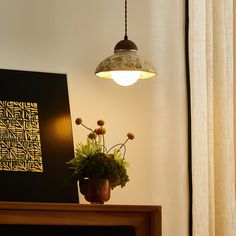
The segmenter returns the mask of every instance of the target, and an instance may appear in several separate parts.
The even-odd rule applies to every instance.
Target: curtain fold
[[[236,15],[234,0],[189,0],[189,49],[190,71],[191,95],[192,137],[192,170],[193,192],[193,235],[200,236],[236,236],[236,210],[235,205],[236,193],[235,189],[236,183],[236,163],[235,150],[236,118],[235,71],[236,65],[235,61],[236,55],[235,45],[236,41],[235,35]]]

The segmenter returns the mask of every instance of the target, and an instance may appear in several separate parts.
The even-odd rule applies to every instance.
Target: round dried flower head
[[[127,137],[131,140],[135,139],[134,138],[134,134],[133,134],[129,132],[127,135]]]
[[[89,132],[88,138],[92,139],[96,139],[97,136],[96,133],[92,132],[90,134]]]
[[[103,127],[101,127],[102,133],[103,134],[107,133],[106,132],[106,129]]]
[[[98,135],[104,135],[106,133],[106,129],[104,127],[100,127],[96,129],[95,128],[95,133]]]
[[[98,120],[97,123],[97,125],[102,126],[105,124],[104,120]]]
[[[82,119],[81,118],[77,118],[75,121],[76,124],[78,125],[82,124]]]
[[[98,132],[100,132],[99,128],[95,128],[97,129],[94,129],[94,134],[95,132],[98,136],[100,133]]]

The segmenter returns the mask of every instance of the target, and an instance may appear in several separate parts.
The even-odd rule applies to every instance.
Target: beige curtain
[[[235,206],[236,192],[236,162],[235,152],[236,144],[236,46],[236,9],[234,0],[189,0],[189,42],[190,70],[192,118],[192,155],[193,199],[193,236],[236,236],[236,210]]]

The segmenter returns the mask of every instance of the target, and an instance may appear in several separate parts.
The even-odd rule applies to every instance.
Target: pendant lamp
[[[98,77],[112,79],[118,84],[124,86],[128,86],[133,84],[139,80],[137,79],[146,79],[154,77],[157,73],[155,68],[153,64],[148,60],[144,58],[138,54],[138,49],[135,43],[128,39],[127,30],[127,0],[125,0],[125,34],[124,39],[118,42],[115,46],[113,55],[107,58],[100,63],[97,67],[95,73]]]

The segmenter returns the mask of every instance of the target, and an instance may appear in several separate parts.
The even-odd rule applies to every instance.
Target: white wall
[[[112,54],[116,42],[123,38],[123,21],[124,1],[92,0],[0,0],[0,68],[66,73],[68,77],[69,94],[73,128],[74,142],[85,140],[85,131],[74,125],[75,118],[79,116],[90,126],[94,127],[97,119],[102,118],[107,122],[107,143],[111,145],[124,140],[126,134],[129,130],[135,133],[135,140],[127,144],[127,158],[130,163],[129,173],[130,181],[124,189],[117,188],[112,193],[110,204],[150,204],[163,205],[163,236],[187,236],[188,224],[187,139],[185,74],[184,59],[184,0],[128,0],[128,34],[130,39],[135,41],[141,54],[151,59],[157,66],[159,73],[156,79],[139,82],[133,86],[126,88],[118,86],[111,81],[95,78],[94,71],[98,63],[106,57]]]

